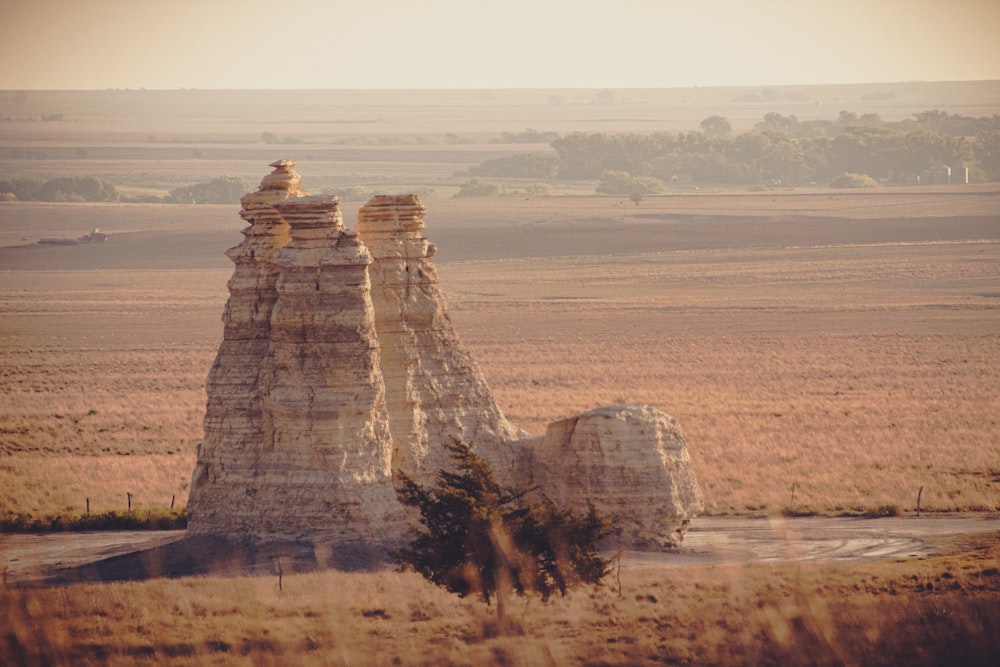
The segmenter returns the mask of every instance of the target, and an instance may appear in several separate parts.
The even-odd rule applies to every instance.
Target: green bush
[[[456,439],[448,446],[456,471],[440,470],[438,484],[432,488],[422,487],[400,471],[395,472],[399,480],[398,498],[406,505],[418,508],[423,526],[410,545],[396,552],[395,557],[434,583],[462,596],[475,593],[488,603],[494,595],[498,602],[498,615],[502,617],[505,594],[511,590],[519,594],[536,593],[545,601],[553,592],[565,593],[568,587],[579,584],[597,584],[609,571],[609,562],[598,555],[599,541],[609,533],[607,521],[588,502],[588,512],[578,515],[558,507],[547,496],[538,501],[528,501],[529,492],[505,487],[497,482],[488,463],[473,451],[469,445]]]

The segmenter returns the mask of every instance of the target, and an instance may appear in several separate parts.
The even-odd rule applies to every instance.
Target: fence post
[[[131,511],[132,498],[132,494],[129,492],[127,492],[128,511]]]
[[[86,515],[89,515],[90,511],[90,501],[88,496],[86,499]]]
[[[916,505],[916,509],[917,517],[920,517],[920,508],[922,492],[924,487],[922,485],[918,491],[917,501]]]

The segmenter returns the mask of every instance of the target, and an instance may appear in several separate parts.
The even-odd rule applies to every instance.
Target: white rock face
[[[189,497],[190,533],[224,534],[241,538],[256,534],[257,514],[252,498],[254,491],[246,483],[259,469],[265,443],[270,441],[269,428],[264,422],[259,382],[270,341],[270,316],[277,297],[276,286],[280,270],[273,257],[289,240],[289,226],[273,206],[278,201],[306,196],[289,160],[272,163],[274,171],[262,180],[259,190],[242,197],[240,216],[250,225],[243,229],[244,241],[225,253],[236,264],[228,286],[230,293],[222,318],[224,323],[223,340],[206,382],[207,403],[204,421],[204,438],[200,444]]]
[[[345,230],[337,199],[302,192],[293,161],[278,161],[257,192],[243,197],[241,216],[250,223],[243,242],[226,253],[236,263],[224,315],[224,337],[208,377],[206,417],[188,505],[190,535],[221,537],[253,548],[290,543],[323,547],[334,562],[339,554],[354,554],[356,563],[406,540],[408,515],[393,491],[393,471],[401,470],[424,485],[434,484],[439,470],[452,467],[445,446],[453,437],[469,443],[491,463],[500,481],[519,488],[535,485],[563,506],[582,510],[588,499],[614,522],[618,544],[632,548],[671,548],[681,541],[687,522],[703,507],[684,441],[675,420],[648,406],[606,407],[550,425],[543,438],[532,438],[506,421],[472,356],[463,348],[449,318],[433,263],[434,247],[423,235],[425,208],[415,195],[376,196],[360,210],[356,231]]]
[[[544,436],[524,446],[520,454],[517,469],[518,476],[526,481],[532,475],[540,489],[563,507],[582,508],[589,499],[599,511],[609,517],[615,529],[614,541],[620,546],[639,549],[669,549],[679,546],[688,523],[703,507],[700,492],[691,466],[686,444],[676,420],[649,406],[613,406],[599,408],[575,417],[550,424]]]
[[[204,441],[200,447],[189,504],[191,534],[220,535],[250,546],[282,541],[337,545],[357,552],[376,551],[399,543],[405,531],[403,507],[396,501],[391,474],[392,451],[367,269],[372,259],[355,234],[345,230],[335,197],[272,197],[266,178],[261,191],[244,198],[244,215],[251,223],[245,243],[228,254],[237,262],[226,311],[224,339],[209,378]],[[278,164],[278,183],[298,182],[288,163]]]
[[[390,424],[397,455],[395,465],[421,484],[434,484],[438,471],[452,464],[442,444],[456,438],[469,443],[492,464],[499,477],[509,480],[513,457],[512,442],[527,435],[510,424],[496,404],[491,391],[474,359],[462,346],[450,320],[432,260],[436,247],[421,235],[426,209],[415,195],[375,196],[359,212],[356,230],[375,259],[369,268],[376,328],[380,345]]]

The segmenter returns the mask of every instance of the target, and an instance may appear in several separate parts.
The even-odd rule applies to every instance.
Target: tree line
[[[247,180],[230,176],[220,176],[205,182],[174,188],[165,196],[149,195],[137,197],[123,197],[112,183],[90,176],[75,176],[46,179],[31,177],[21,177],[9,179],[0,179],[0,200],[9,201],[84,202],[110,202],[125,201],[145,203],[212,204],[230,204],[237,201],[245,194],[253,190],[253,185]]]
[[[698,130],[676,133],[573,133],[550,141],[555,152],[514,155],[487,161],[469,172],[474,175],[525,178],[601,179],[608,172],[652,179],[661,181],[743,185],[804,185],[829,182],[845,172],[884,182],[913,182],[922,171],[939,165],[968,167],[972,181],[1000,180],[1000,116],[975,118],[933,110],[915,114],[913,118],[892,122],[882,120],[877,114],[860,114],[842,111],[836,119],[801,121],[795,116],[769,112],[750,130],[736,135],[726,117],[712,116],[702,121]]]

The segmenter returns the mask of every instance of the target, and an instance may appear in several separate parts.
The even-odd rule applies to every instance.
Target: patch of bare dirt
[[[980,514],[873,519],[813,517],[788,519],[781,517],[701,517],[694,521],[680,550],[672,553],[628,551],[621,554],[621,567],[665,567],[788,562],[853,562],[925,558],[941,553],[948,537],[1000,531],[1000,514]],[[143,579],[159,576],[182,576],[200,574],[257,574],[275,567],[272,554],[236,555],[230,547],[213,540],[185,540],[185,531],[132,531],[108,533],[70,533],[46,535],[0,535],[0,554],[5,582],[16,584],[61,583],[76,581]]]

